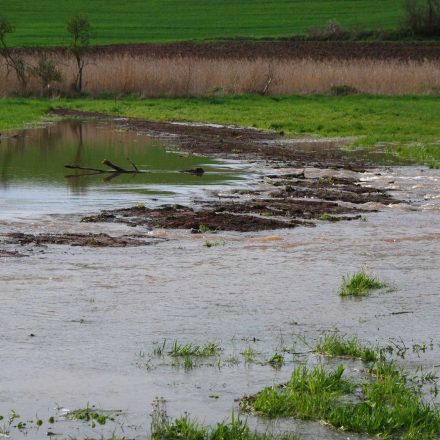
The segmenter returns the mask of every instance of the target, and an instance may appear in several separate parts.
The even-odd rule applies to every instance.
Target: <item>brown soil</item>
[[[104,211],[97,215],[84,217],[82,222],[115,222],[124,223],[131,226],[141,226],[175,229],[187,229],[193,232],[201,232],[205,230],[246,232],[287,228],[292,228],[299,225],[316,226],[311,220],[339,221],[360,219],[363,213],[372,211],[349,206],[343,206],[335,202],[304,199],[292,199],[289,192],[280,191],[270,194],[273,198],[253,198],[245,201],[221,202],[204,202],[199,210],[188,207],[177,205],[151,209],[140,207]]]
[[[91,49],[92,54],[111,56],[119,55],[144,56],[160,58],[181,57],[196,57],[208,59],[253,59],[257,58],[280,59],[302,59],[306,58],[318,60],[333,59],[347,60],[360,59],[395,59],[409,61],[440,60],[440,43],[436,42],[425,43],[387,42],[326,41],[305,41],[283,40],[263,41],[241,40],[229,40],[216,42],[186,42],[162,44],[136,44],[97,46]],[[63,52],[63,48],[42,49],[28,48],[19,50],[27,52],[44,51]]]
[[[20,233],[11,233],[7,235],[10,243],[23,245],[32,244],[41,245],[52,244],[78,246],[103,247],[112,247],[143,246],[158,243],[155,241],[147,241],[129,236],[113,237],[103,233],[99,234],[41,234],[37,235]]]
[[[217,212],[213,209],[201,210],[198,211],[188,207],[177,205],[153,209],[136,207],[109,211],[105,211],[95,216],[83,217],[82,222],[116,222],[125,223],[132,226],[136,226],[143,225],[151,228],[156,227],[171,229],[187,229],[196,233],[204,229],[215,231],[233,231],[246,232],[287,228],[291,228],[304,223],[296,220],[291,219],[287,221],[266,218],[250,215],[243,215],[243,211],[236,210],[237,214],[230,212]]]

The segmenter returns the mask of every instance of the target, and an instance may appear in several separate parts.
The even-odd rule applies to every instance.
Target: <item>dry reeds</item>
[[[440,61],[429,60],[421,61],[377,60],[372,59],[358,60],[319,60],[305,59],[271,60],[260,58],[253,60],[213,59],[186,57],[155,58],[144,56],[118,55],[96,55],[88,59],[84,74],[84,92],[92,96],[136,94],[145,97],[179,97],[192,96],[196,97],[233,94],[260,94],[275,95],[328,93],[332,88],[343,85],[348,86],[362,93],[394,95],[411,94],[437,94],[440,89]],[[74,61],[66,56],[58,54],[50,56],[62,71],[63,81],[59,84],[51,84],[51,90],[56,94],[69,95],[74,93],[73,86],[75,74]],[[0,96],[12,96],[20,93],[20,85],[11,72],[7,75],[6,67],[0,64]],[[36,78],[29,78],[27,92],[31,95],[45,94]],[[27,55],[24,60],[31,65],[38,64],[37,56]]]

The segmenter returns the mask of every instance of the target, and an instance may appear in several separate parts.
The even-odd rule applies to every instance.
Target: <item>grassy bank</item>
[[[43,46],[64,44],[66,36],[65,25],[67,18],[74,13],[81,12],[89,14],[90,20],[96,30],[93,44],[106,44],[154,41],[160,42],[199,39],[208,39],[242,37],[278,37],[304,33],[307,28],[324,25],[327,21],[335,19],[345,26],[352,28],[361,25],[366,29],[373,30],[380,28],[397,28],[400,23],[403,8],[401,0],[243,0],[190,0],[183,2],[179,0],[133,0],[127,3],[115,0],[96,0],[92,2],[84,0],[68,1],[42,0],[38,2],[0,0],[0,10],[16,25],[17,31],[11,38],[11,44],[18,46]]]
[[[154,120],[163,120],[198,121],[254,127],[264,129],[283,131],[287,136],[308,135],[331,137],[360,136],[358,143],[368,146],[379,143],[391,143],[393,147],[399,149],[402,157],[421,163],[440,160],[440,145],[435,145],[440,139],[440,127],[437,122],[440,117],[440,103],[436,97],[377,97],[356,95],[344,97],[318,96],[297,96],[278,98],[249,96],[197,99],[147,99],[126,98],[121,100],[107,99],[86,100],[88,99],[68,100],[5,99],[0,101],[0,130],[20,128],[25,123],[30,123],[43,119],[50,108],[63,107],[81,110],[101,112],[121,116],[136,117]]]

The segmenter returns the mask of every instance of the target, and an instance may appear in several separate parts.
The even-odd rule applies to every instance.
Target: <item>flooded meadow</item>
[[[389,356],[412,375],[436,378],[422,383],[426,402],[440,404],[437,394],[428,389],[436,384],[440,366],[439,278],[440,260],[440,171],[421,166],[390,163],[380,153],[370,154],[348,150],[344,140],[296,140],[284,142],[265,133],[204,126],[197,145],[197,128],[176,126],[175,131],[139,126],[140,122],[114,121],[110,124],[99,120],[73,120],[25,131],[0,142],[0,363],[0,434],[14,438],[149,438],[153,402],[165,400],[167,415],[174,419],[187,413],[201,423],[213,425],[238,413],[260,432],[289,433],[305,440],[371,438],[332,427],[327,423],[297,418],[270,418],[244,410],[238,401],[269,386],[288,382],[295,367],[323,365],[331,369],[343,363],[348,377],[359,377],[366,367],[363,361],[316,354],[315,346],[328,331],[353,337],[373,347],[386,347]],[[339,296],[342,279],[362,270],[375,275],[389,287],[360,298]],[[101,169],[103,160],[130,167],[129,158],[145,174],[94,174],[63,168],[67,163]],[[71,411],[93,407],[102,418],[77,417]],[[202,168],[203,176],[185,171]]]

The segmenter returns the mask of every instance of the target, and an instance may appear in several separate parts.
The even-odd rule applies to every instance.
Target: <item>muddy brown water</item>
[[[407,203],[368,204],[379,211],[365,213],[367,220],[333,223],[318,220],[318,226],[248,233],[228,232],[193,234],[186,230],[150,230],[118,223],[82,223],[70,213],[69,201],[52,211],[42,207],[32,216],[1,210],[0,234],[24,232],[34,234],[59,232],[105,234],[121,236],[135,232],[162,241],[156,245],[119,248],[73,247],[62,245],[7,245],[2,252],[20,252],[28,256],[0,258],[1,319],[0,324],[0,414],[6,416],[12,408],[25,420],[44,419],[42,428],[31,427],[22,433],[11,428],[12,438],[47,438],[47,431],[77,438],[124,435],[128,438],[144,438],[149,431],[148,415],[155,397],[164,396],[170,416],[178,416],[187,411],[201,422],[214,423],[229,417],[240,396],[288,379],[294,365],[304,361],[335,365],[332,361],[312,356],[300,341],[305,337],[312,345],[323,331],[337,328],[366,342],[388,344],[390,340],[408,345],[433,341],[433,348],[419,355],[409,352],[401,364],[414,372],[421,364],[425,370],[439,373],[440,356],[439,287],[440,249],[440,172],[414,166],[370,169],[358,175],[365,185],[391,189],[394,197]],[[223,347],[221,360],[207,360],[190,370],[173,367],[169,358],[150,360],[149,354],[162,341],[201,344],[214,340]],[[342,277],[365,266],[397,289],[390,293],[376,293],[360,300],[342,300],[337,293]],[[262,429],[291,430],[304,439],[356,439],[361,437],[328,429],[318,423],[280,421],[276,423],[250,418],[250,422]],[[88,403],[104,409],[121,409],[125,412],[115,422],[93,428],[89,424],[64,420],[65,409],[84,408]],[[306,354],[286,357],[286,364],[279,371],[264,363],[273,353],[296,343],[294,350]],[[222,192],[234,187],[264,187],[257,181],[228,179],[219,183]],[[354,177],[353,171],[306,169],[306,174]],[[210,199],[217,186],[197,185],[197,197]],[[245,365],[241,353],[250,346],[258,353],[256,362]],[[108,206],[100,191],[93,196],[95,212]],[[153,203],[158,194],[136,193],[136,202]],[[253,176],[265,171],[260,163],[247,171]],[[347,362],[348,374],[354,374],[361,364]],[[179,198],[190,186],[183,182],[184,190],[171,183]],[[242,175],[244,163],[239,162],[232,174]],[[239,365],[226,364],[231,355],[238,357]],[[58,420],[52,427],[45,422],[51,414]],[[205,246],[206,240],[216,243],[211,247]],[[116,205],[128,199],[113,200]]]

